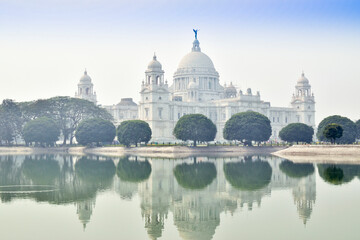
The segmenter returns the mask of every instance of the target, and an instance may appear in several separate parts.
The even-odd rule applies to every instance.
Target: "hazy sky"
[[[86,68],[93,81],[99,103],[104,105],[115,104],[125,97],[132,97],[137,103],[141,84],[147,65],[155,52],[165,71],[165,77],[172,84],[172,77],[182,57],[190,51],[194,37],[193,28],[200,29],[198,36],[201,48],[213,61],[222,84],[231,82],[245,90],[250,86],[254,92],[260,91],[263,100],[270,101],[272,106],[288,106],[297,80],[303,70],[310,81],[316,100],[316,122],[329,115],[338,114],[354,119],[360,119],[360,0],[224,0],[220,1],[206,0],[156,0],[146,1],[126,0],[120,1],[100,0],[0,0],[0,99],[9,98],[19,101],[24,101],[63,95],[73,96],[77,88],[77,83]]]

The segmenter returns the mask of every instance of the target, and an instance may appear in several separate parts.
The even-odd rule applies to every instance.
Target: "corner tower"
[[[164,142],[173,140],[168,137],[173,135],[171,132],[173,128],[170,121],[170,94],[168,85],[166,80],[164,82],[164,72],[161,64],[157,59],[156,55],[154,55],[153,60],[149,63],[146,71],[145,72],[145,79],[142,83],[141,90],[141,100],[139,106],[139,118],[147,122],[152,130],[152,137],[151,141],[159,142],[163,141]]]
[[[85,69],[84,74],[81,78],[78,84],[78,90],[75,94],[75,98],[78,98],[87,100],[92,102],[95,104],[97,103],[96,94],[97,93],[93,91],[93,85],[92,80],[88,74],[87,76],[87,72]]]
[[[301,122],[313,127],[315,130],[315,102],[314,95],[311,90],[311,85],[309,84],[309,80],[306,78],[304,73],[303,72],[301,76],[297,81],[297,83],[295,87],[295,92],[292,97],[291,106],[295,109],[296,113],[296,117],[295,122]]]

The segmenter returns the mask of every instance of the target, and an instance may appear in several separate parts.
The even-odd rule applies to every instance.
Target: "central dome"
[[[211,59],[205,54],[201,52],[193,51],[184,56],[180,62],[178,67],[179,69],[184,68],[209,68],[214,69],[214,65]]]

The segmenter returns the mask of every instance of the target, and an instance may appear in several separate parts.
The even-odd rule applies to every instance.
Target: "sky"
[[[355,120],[360,119],[360,1],[350,0],[208,0],[139,0],[0,0],[0,100],[8,98],[18,101],[27,101],[56,96],[74,96],[79,80],[86,69],[93,82],[99,104],[110,105],[120,102],[121,98],[132,97],[137,103],[140,98],[139,92],[146,68],[155,52],[165,71],[165,77],[171,85],[173,76],[182,57],[191,51],[192,43],[194,37],[193,28],[200,29],[198,37],[202,51],[210,57],[220,75],[221,84],[232,82],[237,87],[244,91],[248,88],[252,88],[253,92],[260,91],[262,100],[271,102],[272,106],[285,107],[289,105],[296,82],[303,70],[311,85],[316,103],[316,122],[318,123],[325,117],[336,114]]]

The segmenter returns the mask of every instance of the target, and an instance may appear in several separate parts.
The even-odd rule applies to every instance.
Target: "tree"
[[[22,118],[22,114],[18,104],[13,101],[14,100],[8,99],[4,99],[0,107],[0,142],[5,141],[7,145],[10,145],[13,140],[18,136],[21,134],[22,126],[23,123]]]
[[[75,136],[78,143],[83,145],[87,145],[91,143],[97,143],[98,146],[99,144],[100,143],[111,142],[113,141],[116,134],[116,129],[114,125],[109,121],[103,119],[97,118],[92,118],[94,119],[90,119],[82,121],[79,125],[76,131]]]
[[[343,129],[343,133],[342,137],[338,139],[338,143],[346,144],[350,144],[354,142],[355,142],[356,135],[357,131],[356,128],[356,124],[348,118],[337,115],[333,115],[326,118],[321,121],[318,127],[317,134],[317,138],[321,141],[328,141],[328,140],[323,134],[325,127],[329,124],[334,123],[340,125]]]
[[[144,121],[138,120],[130,120],[128,121],[124,121],[118,126],[117,131],[118,141],[122,144],[128,147],[132,144],[134,144],[137,146],[138,143],[144,142],[146,143],[150,141],[152,133],[151,129],[148,124]]]
[[[138,162],[137,157],[135,161],[130,161],[128,156],[124,158],[120,159],[116,170],[117,175],[121,180],[129,182],[141,182],[149,178],[151,171],[152,171],[151,166],[148,160],[143,161],[139,161]]]
[[[92,102],[82,99],[66,97],[59,96],[48,99],[40,99],[33,102],[29,102],[21,104],[22,110],[24,114],[24,118],[28,121],[39,117],[48,117],[52,119],[56,122],[59,127],[64,138],[63,142],[64,146],[69,138],[72,145],[73,138],[76,130],[81,121],[88,119],[95,118],[101,118],[107,120],[112,120],[112,116],[103,108],[97,106]]]
[[[259,113],[251,111],[246,111],[248,112],[243,112],[235,114],[226,122],[223,132],[224,138],[228,140],[237,140],[245,143],[246,144],[251,145],[251,142],[254,141],[261,142],[266,141],[270,138],[272,131],[270,121],[267,117]]]
[[[209,185],[216,177],[217,171],[214,163],[206,162],[201,162],[197,163],[195,158],[193,164],[184,163],[176,166],[174,169],[174,174],[177,181],[182,187],[190,189],[202,189]]]
[[[173,134],[176,138],[184,141],[191,140],[194,142],[194,146],[196,146],[197,141],[207,142],[210,141],[214,141],[217,131],[215,124],[211,120],[205,116],[201,114],[189,114],[180,118],[176,124],[174,129]]]
[[[23,132],[23,137],[26,143],[30,143],[33,142],[48,145],[48,146],[53,145],[58,140],[60,133],[60,131],[54,120],[51,119],[46,117],[41,117],[34,120],[29,121],[24,127]]]
[[[331,143],[335,144],[335,140],[338,138],[341,138],[343,134],[343,129],[339,124],[331,123],[333,124],[328,124],[325,128],[323,132],[323,136],[326,138],[331,140]]]
[[[311,143],[314,132],[314,129],[310,126],[307,125],[303,123],[292,123],[290,124],[289,124],[280,130],[282,131],[279,132],[279,136],[283,141],[292,142],[300,142]]]
[[[253,161],[251,157],[245,157],[244,161],[238,162],[229,162],[224,164],[224,170],[225,176],[228,182],[234,187],[241,190],[245,190],[250,191],[262,189],[270,183],[272,174],[272,169],[270,165],[267,161],[263,161],[259,159]]]
[[[331,164],[318,164],[317,166],[320,177],[325,181],[332,184],[337,185],[351,182],[359,172],[359,168],[360,169],[358,165],[338,164],[337,165]]]
[[[360,120],[358,120],[355,122],[357,129],[357,137],[355,138],[360,139]]]

